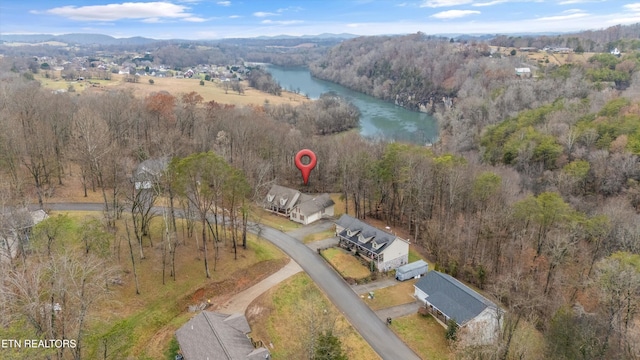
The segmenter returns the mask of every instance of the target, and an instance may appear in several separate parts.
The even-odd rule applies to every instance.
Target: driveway
[[[282,281],[303,270],[294,260],[290,260],[288,264],[275,273],[266,278],[257,284],[235,295],[226,303],[219,307],[216,311],[227,314],[242,313],[244,314],[247,308],[253,300],[269,289]]]
[[[383,359],[400,359],[404,360],[419,359],[417,355],[392,332],[382,320],[368,307],[339,275],[315,252],[295,238],[280,231],[262,225],[258,230],[254,225],[253,230],[263,238],[273,243],[295,260],[324,292],[361,335]]]
[[[325,293],[332,302],[342,313],[369,344],[383,359],[395,360],[400,359],[405,360],[420,359],[409,347],[398,338],[358,296],[340,276],[315,252],[294,237],[272,228],[264,225],[251,224],[249,228],[250,231],[271,242],[278,247],[300,265],[303,269]],[[99,211],[103,210],[103,204],[95,203],[62,203],[58,204],[45,204],[47,209],[63,211]]]
[[[418,310],[421,304],[419,301],[414,301],[414,302],[406,304],[391,307],[382,309],[376,311],[376,314],[381,320],[386,321],[387,318],[390,317],[393,319],[417,313]]]
[[[334,228],[334,222],[330,220],[326,219],[321,219],[309,225],[306,225],[296,229],[287,232],[288,235],[301,241],[308,235],[309,235],[325,231],[330,230]]]

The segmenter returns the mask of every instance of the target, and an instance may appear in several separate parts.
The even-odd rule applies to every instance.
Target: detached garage
[[[417,276],[426,274],[428,270],[428,265],[424,260],[420,260],[401,266],[396,269],[396,280],[403,281],[414,278]]]

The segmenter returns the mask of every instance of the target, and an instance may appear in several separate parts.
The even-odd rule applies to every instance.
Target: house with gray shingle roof
[[[287,216],[293,221],[306,225],[311,223],[324,217],[332,217],[334,214],[334,203],[328,194],[314,195],[304,194],[297,190],[277,185],[273,185],[267,194],[263,205],[265,209],[279,215]]]
[[[235,360],[262,360],[270,358],[269,351],[263,347],[255,347],[247,334],[251,331],[249,325],[244,315],[240,314],[229,315],[207,311],[202,311],[175,332],[184,360],[216,359]]]
[[[336,223],[336,234],[339,238],[339,245],[345,248],[356,252],[365,258],[374,261],[378,271],[389,271],[408,263],[409,242],[395,235],[376,228],[362,221],[345,214],[344,213]]]
[[[334,216],[334,202],[327,193],[315,196],[306,194],[301,194],[298,202],[291,212],[290,217],[291,220],[307,225],[325,216]]]
[[[496,341],[501,325],[501,319],[504,313],[498,306],[475,291],[449,275],[436,271],[430,271],[414,285],[414,295],[418,300],[422,301],[429,312],[444,325],[452,318],[460,327],[462,336],[468,344],[479,345],[488,344]]]

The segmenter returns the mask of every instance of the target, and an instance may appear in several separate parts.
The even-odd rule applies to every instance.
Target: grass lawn
[[[414,262],[418,260],[422,260],[426,261],[417,251],[410,246],[408,257],[408,262],[410,263]],[[431,265],[428,266],[431,268]]]
[[[327,230],[325,231],[324,231],[308,235],[303,238],[303,242],[306,243],[325,239],[330,238],[335,236],[335,231],[333,230]]]
[[[371,274],[368,268],[362,265],[362,263],[351,254],[340,248],[334,247],[322,251],[322,256],[345,278],[352,278],[357,281],[369,277]]]
[[[277,215],[267,211],[259,207],[254,206],[253,210],[250,215],[250,221],[257,223],[266,225],[282,231],[287,232],[301,227],[301,224],[292,221],[287,217]]]
[[[413,279],[395,285],[377,290],[374,293],[374,299],[368,299],[368,293],[360,294],[364,296],[364,301],[374,311],[390,307],[414,302],[416,300],[413,296],[414,292],[414,288],[413,286],[417,280]]]
[[[394,319],[391,326],[392,330],[415,352],[423,359],[438,360],[448,360],[453,359],[453,355],[448,346],[445,336],[445,329],[431,316],[423,316],[418,314],[414,314],[408,316]]]
[[[310,325],[330,327],[340,339],[348,359],[359,360],[380,359],[373,350],[353,328],[305,273],[298,273],[262,295],[253,302],[249,307],[246,314],[252,329],[251,337],[255,340],[260,340],[270,349],[273,359],[300,359],[307,358],[307,350],[310,346]],[[274,344],[272,349],[269,344]]]
[[[161,359],[169,348],[175,331],[194,315],[188,312],[189,305],[197,305],[211,300],[211,310],[222,304],[233,295],[249,287],[281,268],[288,261],[283,253],[269,242],[249,236],[247,250],[239,248],[236,261],[229,242],[219,248],[219,257],[214,271],[214,251],[210,247],[208,256],[211,275],[210,280],[205,277],[201,237],[197,246],[194,232],[194,238],[181,239],[176,249],[176,280],[170,277],[170,268],[166,267],[165,285],[162,281],[162,250],[160,233],[163,225],[161,218],[155,218],[150,226],[154,247],[146,238],[143,243],[144,259],[141,259],[138,243],[132,238],[140,295],[135,294],[135,285],[126,234],[123,222],[117,224],[118,230],[110,245],[114,265],[121,270],[117,273],[123,285],[111,285],[108,297],[93,305],[89,315],[83,345],[83,355],[87,358],[102,358],[105,351],[109,358]],[[81,221],[88,217],[102,218],[100,212],[56,212],[53,216],[65,214],[75,223],[69,226],[78,230]],[[71,236],[64,242],[65,248],[81,248],[82,244],[76,236]],[[178,220],[178,235],[182,236],[182,220]]]

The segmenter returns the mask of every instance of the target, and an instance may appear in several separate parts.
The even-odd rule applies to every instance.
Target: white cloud
[[[302,7],[296,6],[292,6],[285,8],[281,8],[277,10],[278,13],[289,12],[298,12],[302,10]]]
[[[579,9],[572,9],[562,12],[563,15],[550,16],[537,18],[536,20],[539,21],[560,21],[574,19],[582,18],[588,16],[589,16],[589,14]]]
[[[468,4],[474,2],[471,0],[428,0],[419,6],[422,7],[429,7],[433,8],[442,7],[449,7]]]
[[[585,3],[602,2],[607,1],[605,0],[564,0],[557,3],[560,5],[568,5]]]
[[[66,6],[54,8],[44,11],[46,13],[61,16],[72,20],[81,21],[115,21],[125,19],[142,19],[146,22],[158,22],[160,19],[167,18],[177,19],[182,18],[188,18],[193,15],[187,12],[188,8],[186,6],[165,2],[150,2],[146,3],[136,2],[124,2],[126,3],[99,5],[83,6]]]
[[[190,17],[183,18],[184,21],[193,22],[205,22],[208,20],[200,17],[192,16]]]
[[[218,5],[227,7],[231,5],[231,1],[218,1],[217,4]]]
[[[501,4],[509,1],[507,0],[495,0],[493,1],[481,3],[476,3],[472,4],[472,6],[479,7],[491,6]]]
[[[640,12],[640,3],[631,3],[623,6],[624,8],[629,10],[632,11],[636,12]]]
[[[480,11],[472,10],[448,10],[431,15],[431,17],[439,19],[451,19],[465,17],[471,15],[480,14],[481,12]]]
[[[268,19],[261,21],[262,24],[275,25],[291,25],[303,23],[303,21],[301,20],[290,20],[276,21]]]
[[[253,16],[258,17],[264,17],[275,16],[280,15],[276,13],[264,12],[255,12],[254,11]]]
[[[231,15],[227,18],[233,19],[237,18],[241,18],[243,16],[239,15]]]

